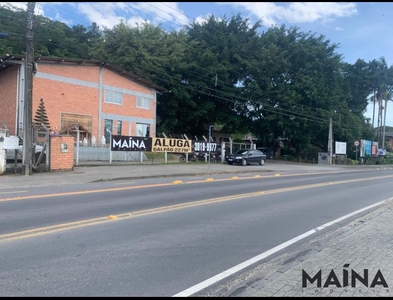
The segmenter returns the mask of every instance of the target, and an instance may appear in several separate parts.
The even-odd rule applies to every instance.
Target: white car
[[[17,156],[16,154],[17,161],[22,161],[23,155],[23,141],[20,137],[19,139],[19,145],[17,151]],[[6,158],[7,162],[13,162],[15,159],[15,150],[9,149],[4,151],[6,152]],[[39,145],[36,145],[35,148],[34,162],[36,162],[43,149],[43,146]],[[41,158],[41,163],[45,163],[46,159],[45,152],[44,155],[42,159]]]

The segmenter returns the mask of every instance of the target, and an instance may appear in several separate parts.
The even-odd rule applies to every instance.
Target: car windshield
[[[247,153],[249,151],[246,149],[240,149],[242,150],[238,150],[238,151],[234,153],[237,155],[243,155]]]

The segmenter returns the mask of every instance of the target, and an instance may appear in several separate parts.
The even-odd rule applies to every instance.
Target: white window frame
[[[150,137],[150,124],[142,123],[136,123],[136,136]]]
[[[146,97],[137,96],[136,101],[136,107],[139,108],[146,109],[150,109],[150,107],[151,99],[150,99]]]
[[[122,105],[123,101],[123,97],[122,93],[112,91],[108,90],[105,90],[105,97],[104,101],[107,103],[117,104],[118,105]]]
[[[123,122],[121,120],[117,120],[116,131],[117,135],[121,135],[122,134],[122,130]]]

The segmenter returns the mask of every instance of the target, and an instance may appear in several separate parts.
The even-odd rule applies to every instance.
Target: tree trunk
[[[374,89],[374,93],[373,106],[373,111],[372,124],[372,128],[375,128],[374,125],[375,109],[376,99],[375,95],[375,91]]]
[[[382,141],[382,145],[381,149],[385,149],[385,129],[386,119],[387,105],[388,99],[385,99],[385,104],[384,109],[383,128]]]

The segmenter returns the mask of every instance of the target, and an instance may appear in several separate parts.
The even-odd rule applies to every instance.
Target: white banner
[[[335,145],[335,154],[344,154],[348,153],[346,151],[347,143],[345,142],[337,142],[336,140]]]
[[[3,148],[7,150],[14,150],[19,148],[19,137],[17,136],[10,136],[8,137],[4,137]]]

